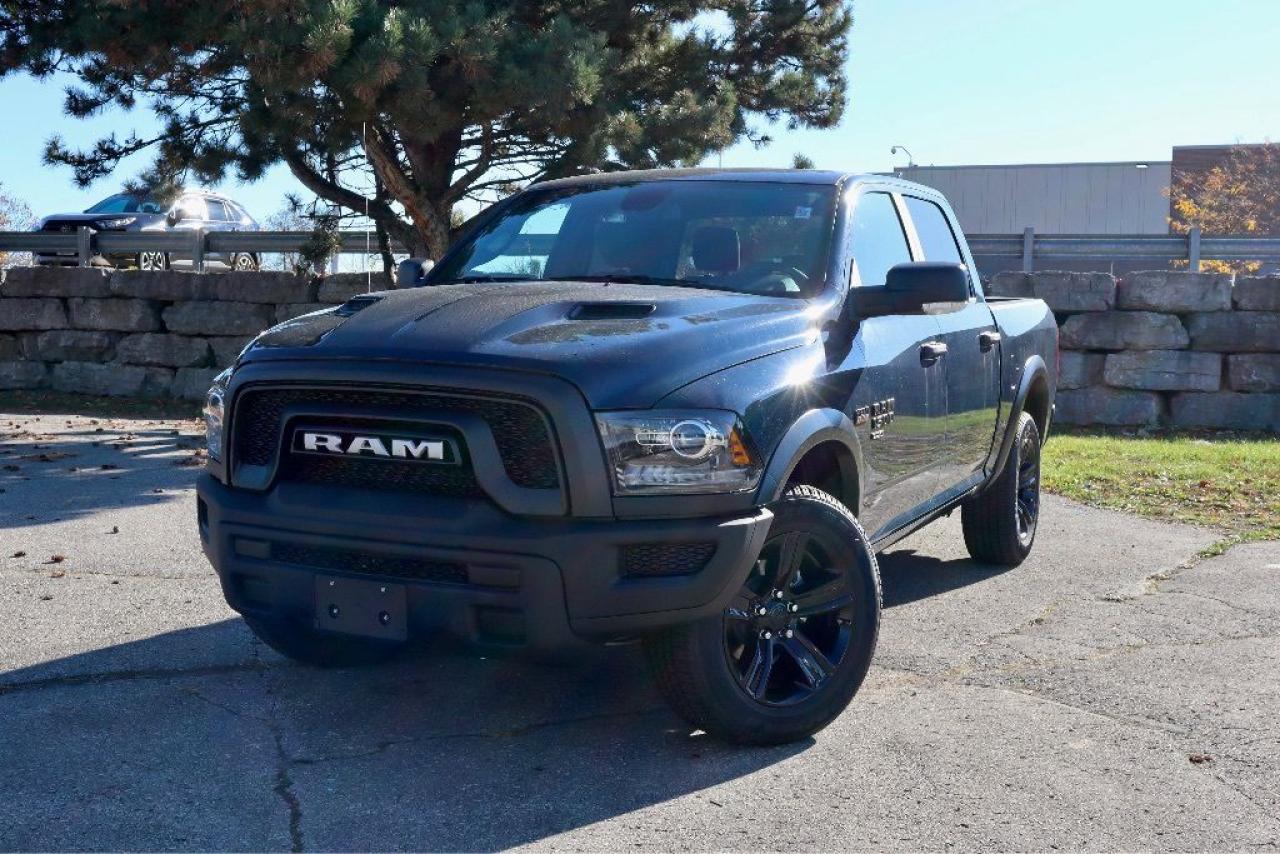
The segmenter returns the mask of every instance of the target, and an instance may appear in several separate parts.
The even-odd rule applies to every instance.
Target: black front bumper
[[[218,573],[228,603],[242,613],[321,624],[315,613],[315,577],[322,575],[380,579],[406,585],[410,638],[442,632],[470,642],[552,651],[581,642],[629,636],[719,613],[742,584],[759,553],[773,518],[767,509],[751,509],[730,517],[662,519],[517,518],[486,502],[284,484],[264,493],[231,489],[206,472],[198,481],[200,535],[206,554]],[[638,577],[622,570],[627,548],[663,549],[674,544],[695,545],[710,555],[700,567],[677,566],[681,573]]]

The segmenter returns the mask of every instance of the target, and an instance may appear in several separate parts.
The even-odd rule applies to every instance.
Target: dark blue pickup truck
[[[410,641],[446,634],[487,646],[564,653],[589,642],[639,641],[663,694],[691,724],[730,741],[771,744],[807,736],[832,720],[853,698],[872,660],[882,606],[876,552],[959,507],[967,547],[976,561],[1015,566],[1030,553],[1039,515],[1039,451],[1049,428],[1056,385],[1057,325],[1041,301],[985,298],[955,216],[939,193],[887,177],[814,171],[679,170],[592,175],[537,184],[484,212],[418,286],[367,295],[267,330],[216,381],[205,405],[211,465],[199,481],[198,530],[229,602],[265,642],[296,660],[326,667],[380,661]]]

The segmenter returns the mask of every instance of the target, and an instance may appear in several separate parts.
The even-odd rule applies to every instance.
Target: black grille
[[[320,485],[342,486],[390,491],[409,491],[449,497],[477,498],[485,496],[469,466],[417,464],[397,464],[383,460],[330,458],[301,454],[286,454],[278,477],[284,481]]]
[[[297,405],[319,405],[338,409],[349,408],[376,411],[399,421],[413,422],[416,414],[430,411],[469,413],[483,418],[491,429],[508,477],[520,487],[552,489],[560,487],[560,478],[548,426],[541,414],[530,404],[489,398],[430,393],[330,389],[248,389],[238,397],[233,415],[235,458],[250,465],[269,465],[280,446],[284,409]],[[377,461],[348,461],[300,462],[294,458],[288,474],[313,482],[388,486],[388,478],[397,480],[403,487],[450,494],[479,494],[468,466],[383,466]],[[392,474],[391,468],[404,469]]]
[[[717,546],[713,543],[702,542],[698,543],[651,543],[624,545],[621,550],[620,567],[622,575],[632,577],[648,577],[686,575],[695,573],[704,568],[714,554]]]
[[[346,549],[285,543],[272,543],[272,560],[315,568],[395,578],[459,584],[467,584],[468,578],[466,566],[460,563],[391,555],[380,555]]]

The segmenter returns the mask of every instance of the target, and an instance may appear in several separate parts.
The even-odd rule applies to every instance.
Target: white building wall
[[[939,190],[949,199],[967,234],[1015,234],[1030,226],[1041,234],[1168,234],[1168,190],[1171,172],[1169,162],[1118,162],[1114,163],[1049,164],[974,166],[906,167],[894,174]]]

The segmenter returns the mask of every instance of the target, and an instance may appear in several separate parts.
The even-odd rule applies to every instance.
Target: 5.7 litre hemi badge
[[[299,428],[294,431],[292,449],[294,453],[333,456],[373,458],[386,460],[443,464],[458,464],[460,459],[456,445],[451,438],[440,436],[370,433],[318,428]]]

